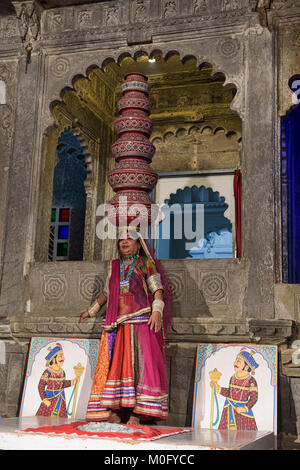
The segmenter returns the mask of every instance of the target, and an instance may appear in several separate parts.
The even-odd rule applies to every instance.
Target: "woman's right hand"
[[[86,312],[82,312],[79,316],[80,317],[79,319],[79,323],[81,323],[85,318],[89,317],[89,315],[88,311],[84,311]]]

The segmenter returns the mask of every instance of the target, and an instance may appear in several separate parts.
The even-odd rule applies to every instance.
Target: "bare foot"
[[[140,418],[137,416],[132,414],[127,422],[127,424],[131,424],[138,425],[140,424]]]
[[[110,416],[108,420],[107,421],[107,422],[112,423],[120,423],[121,421],[121,419],[117,413],[112,411]]]

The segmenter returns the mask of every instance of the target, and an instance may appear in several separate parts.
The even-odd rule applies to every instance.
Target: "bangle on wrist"
[[[165,304],[163,300],[159,299],[155,299],[152,303],[152,312],[155,311],[159,311],[163,316],[163,312],[164,306]]]
[[[93,316],[95,316],[100,309],[100,306],[97,300],[89,307],[89,309],[87,311],[90,317]]]

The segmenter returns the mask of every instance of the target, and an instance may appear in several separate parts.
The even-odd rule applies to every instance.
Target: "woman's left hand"
[[[153,311],[149,319],[148,324],[149,325],[151,330],[154,328],[155,333],[159,331],[161,329],[162,325],[162,317],[160,312],[158,311]]]

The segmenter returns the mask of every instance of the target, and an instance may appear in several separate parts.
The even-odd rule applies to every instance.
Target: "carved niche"
[[[12,65],[4,64],[0,64],[0,76],[1,88],[0,113],[0,136],[2,133],[3,137],[2,142],[4,142],[4,145],[10,144],[13,134],[13,109],[14,105],[13,101],[13,91],[12,86],[15,72]]]

